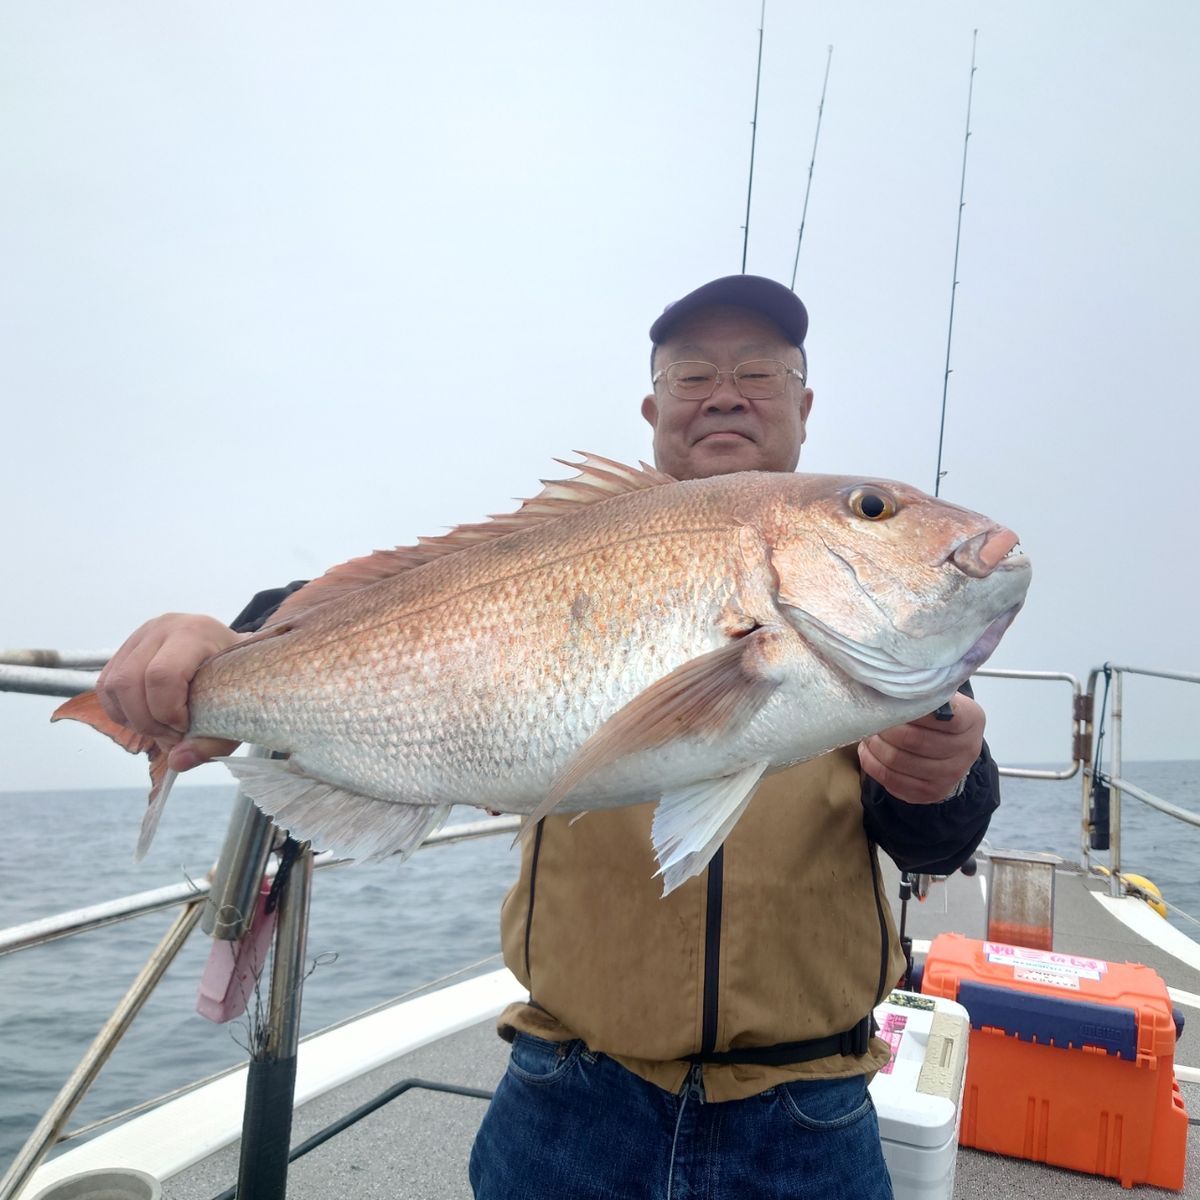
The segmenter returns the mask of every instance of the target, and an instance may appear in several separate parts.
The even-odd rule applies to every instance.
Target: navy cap
[[[650,328],[650,340],[656,346],[666,340],[682,320],[700,309],[721,305],[742,307],[758,312],[772,320],[796,346],[802,349],[808,326],[808,315],[804,305],[797,295],[784,285],[765,277],[745,274],[738,274],[717,279],[705,284],[667,306]]]

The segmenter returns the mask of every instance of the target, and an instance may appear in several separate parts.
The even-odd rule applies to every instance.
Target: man
[[[595,1197],[818,1198],[865,1200],[892,1195],[866,1086],[870,1074],[887,1062],[887,1048],[870,1038],[868,1015],[904,969],[871,843],[882,845],[903,866],[952,871],[977,846],[998,799],[998,777],[982,745],[983,713],[970,697],[957,695],[952,720],[923,719],[767,778],[705,873],[662,898],[650,847],[650,805],[546,819],[525,846],[520,879],[503,904],[502,939],[506,964],[530,989],[531,1003],[513,1005],[501,1016],[500,1031],[514,1043],[511,1061],[477,1137],[470,1170],[477,1200]],[[812,402],[803,347],[808,313],[792,292],[768,279],[737,275],[708,283],[669,307],[651,328],[653,389],[641,412],[654,429],[655,464],[679,479],[745,470],[791,471],[796,468]]]
[[[606,1197],[811,1197],[867,1200],[891,1195],[866,1079],[887,1061],[886,1046],[870,1037],[869,1012],[901,974],[903,964],[874,854],[877,843],[905,867],[949,872],[977,846],[998,799],[997,776],[982,742],[984,714],[969,696],[958,695],[951,720],[922,719],[767,778],[708,870],[663,898],[649,847],[650,805],[544,820],[523,850],[521,873],[501,912],[506,964],[530,987],[530,1003],[513,1005],[501,1016],[500,1033],[514,1043],[511,1061],[477,1137],[470,1169],[477,1200]],[[668,308],[651,328],[653,392],[642,401],[659,468],[681,479],[744,470],[790,471],[796,468],[812,402],[804,350],[808,313],[788,288],[757,276],[733,276],[707,284]],[[110,717],[173,742],[187,726],[186,687],[199,662],[240,636],[210,618],[170,614],[137,630],[101,675],[98,691]],[[231,748],[228,742],[185,740],[172,748],[168,765],[180,771]],[[260,594],[237,624],[252,629],[285,592]]]

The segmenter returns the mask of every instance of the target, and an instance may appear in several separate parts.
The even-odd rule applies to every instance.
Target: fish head
[[[1031,575],[1029,559],[1021,552],[1016,534],[984,516],[897,482],[829,476],[795,476],[791,494],[778,505],[767,539],[778,584],[778,602],[786,621],[803,635],[815,653],[860,683],[892,698],[937,700],[946,698],[989,657],[1024,602]]]

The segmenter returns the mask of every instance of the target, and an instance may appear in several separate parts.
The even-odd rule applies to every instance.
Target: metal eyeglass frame
[[[731,371],[721,371],[714,364],[701,360],[678,360],[657,371],[652,377],[652,385],[656,385],[674,367],[692,363],[712,369],[715,374],[711,389],[703,395],[681,396],[674,391],[670,382],[666,383],[669,393],[676,398],[686,401],[702,402],[710,398],[720,385],[723,377],[731,377],[738,394],[745,400],[773,399],[784,393],[788,376],[793,376],[799,379],[803,387],[806,383],[806,377],[803,372],[776,359],[754,359],[739,363]],[[757,363],[771,363],[783,368],[784,372],[780,389],[768,396],[748,396],[743,393],[738,373],[742,368]]]

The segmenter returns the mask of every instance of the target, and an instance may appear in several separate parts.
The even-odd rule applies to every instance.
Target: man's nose
[[[721,412],[741,411],[745,409],[747,403],[738,390],[731,374],[722,374],[713,393],[704,404],[705,411],[714,413]]]

